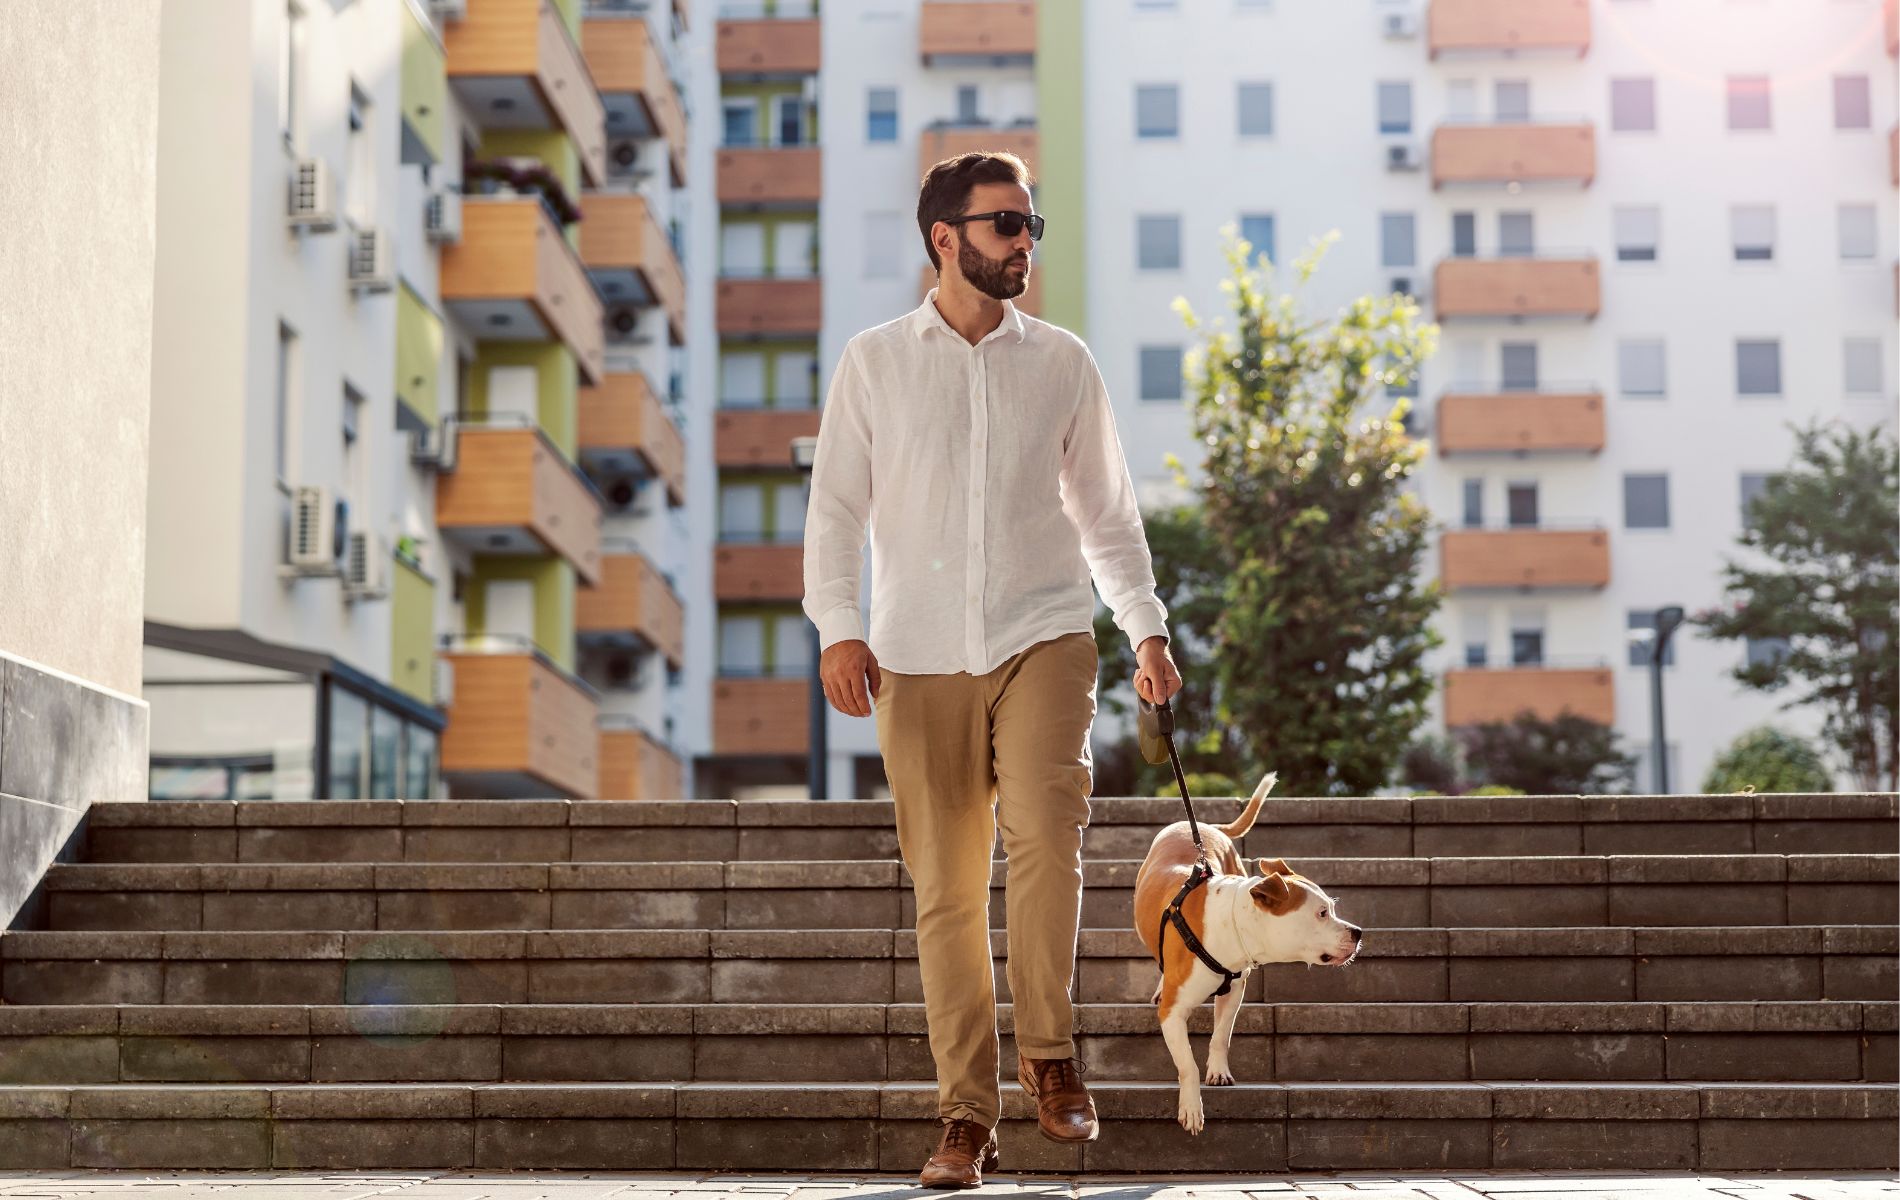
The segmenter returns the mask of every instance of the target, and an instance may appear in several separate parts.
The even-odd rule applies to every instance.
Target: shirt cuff
[[[857,609],[851,606],[839,606],[824,615],[817,623],[820,639],[821,652],[839,642],[850,640],[865,640],[861,617]]]
[[[1168,637],[1160,605],[1156,602],[1144,601],[1131,609],[1124,623],[1124,629],[1130,639],[1131,647],[1138,651],[1143,642],[1151,636]]]

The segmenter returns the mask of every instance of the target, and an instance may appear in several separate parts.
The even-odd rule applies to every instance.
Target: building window
[[[1838,207],[1838,230],[1840,258],[1844,261],[1865,261],[1876,257],[1877,240],[1875,208],[1871,205],[1857,204],[1843,204]]]
[[[1507,523],[1511,528],[1536,528],[1539,521],[1539,496],[1537,483],[1533,481],[1509,482],[1506,487]]]
[[[1243,214],[1240,218],[1240,236],[1250,244],[1250,262],[1264,256],[1270,264],[1276,260],[1275,241],[1275,217],[1271,214]]]
[[[1652,262],[1658,259],[1659,211],[1655,206],[1616,207],[1613,214],[1617,259],[1622,262]]]
[[[1536,342],[1506,342],[1501,344],[1501,377],[1502,389],[1508,391],[1535,391],[1538,386],[1538,350]]]
[[[1734,261],[1772,261],[1774,256],[1775,228],[1775,210],[1771,205],[1738,205],[1731,208],[1731,225]]]
[[[1180,400],[1182,396],[1183,348],[1177,345],[1164,346],[1142,346],[1139,351],[1140,399],[1144,401],[1159,401]]]
[[[1465,479],[1462,485],[1462,523],[1465,528],[1481,528],[1483,524],[1483,479]]]
[[[1635,667],[1647,667],[1651,665],[1654,646],[1655,610],[1627,610],[1628,629],[1633,636],[1640,631],[1648,631],[1647,638],[1634,636],[1628,638],[1628,665]],[[1672,636],[1663,653],[1662,666],[1674,666],[1676,637]]]
[[[1834,118],[1835,129],[1871,129],[1870,83],[1867,75],[1838,75],[1833,78]]]
[[[1499,123],[1525,123],[1531,119],[1530,82],[1523,80],[1496,80],[1494,84],[1494,120]]]
[[[1618,342],[1618,374],[1620,394],[1627,397],[1659,397],[1665,394],[1665,360],[1664,343],[1659,339],[1632,339]]]
[[[1772,476],[1765,473],[1743,473],[1740,477],[1740,494],[1741,528],[1746,529],[1753,528],[1757,525],[1753,515],[1752,505],[1765,491],[1768,483]]]
[[[1416,239],[1414,214],[1408,212],[1398,213],[1389,212],[1380,214],[1381,244],[1381,264],[1386,267],[1409,267],[1416,265]]]
[[[1791,651],[1790,639],[1781,636],[1761,637],[1748,636],[1745,640],[1746,665],[1752,667],[1777,663]]]
[[[287,489],[290,485],[288,470],[290,455],[289,447],[296,413],[298,360],[296,334],[286,323],[279,322],[274,404],[273,452],[276,477],[279,485]]]
[[[957,123],[964,125],[973,125],[981,122],[978,88],[974,85],[959,85],[957,89]]]
[[[1174,138],[1178,136],[1178,88],[1171,84],[1139,85],[1135,88],[1136,132],[1138,138]]]
[[[1476,253],[1475,212],[1453,212],[1452,217],[1452,257],[1474,257]]]
[[[1882,369],[1882,344],[1879,338],[1852,337],[1844,340],[1844,392],[1850,396],[1866,397],[1879,395],[1883,392]]]
[[[1534,214],[1529,211],[1499,212],[1498,217],[1499,239],[1499,255],[1506,257],[1529,257],[1535,254]]]
[[[1657,129],[1654,80],[1650,78],[1611,79],[1611,130],[1621,132],[1651,132]]]
[[[1271,83],[1241,83],[1237,85],[1237,133],[1241,136],[1270,136],[1273,132],[1273,93]]]
[[[1377,87],[1378,132],[1382,134],[1406,134],[1412,131],[1412,99],[1411,84],[1406,81],[1379,81]]]
[[[1771,126],[1769,79],[1765,76],[1730,76],[1727,81],[1728,128],[1733,131],[1768,130]]]
[[[1744,396],[1780,396],[1782,392],[1779,344],[1777,340],[1759,339],[1736,341],[1737,393]]]
[[[1538,666],[1544,663],[1544,629],[1541,614],[1531,613],[1512,613],[1510,620],[1511,661],[1513,666]]]
[[[1178,270],[1181,266],[1181,219],[1177,214],[1137,215],[1137,266],[1143,270]]]
[[[756,145],[756,104],[750,99],[725,100],[722,107],[722,145],[739,149]]]
[[[376,161],[370,98],[358,83],[352,80],[349,87],[348,138],[348,177],[346,181],[346,212],[359,225],[368,225],[373,219],[375,208],[374,186]]]
[[[293,2],[286,5],[283,35],[279,48],[278,107],[280,129],[285,147],[295,149],[298,144],[298,123],[299,115],[298,92],[301,81],[304,46],[304,18],[301,4]]]
[[[898,121],[897,92],[896,88],[878,87],[869,89],[867,95],[867,142],[893,142],[897,141]]]
[[[1667,474],[1640,474],[1626,473],[1623,477],[1624,507],[1624,524],[1626,529],[1665,529],[1669,527]]]

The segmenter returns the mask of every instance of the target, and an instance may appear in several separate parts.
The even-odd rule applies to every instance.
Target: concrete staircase
[[[915,956],[914,908],[887,802],[526,802],[131,803],[92,810],[83,861],[52,867],[20,928],[0,934],[0,1169],[406,1167],[916,1171],[937,1141],[936,1093]],[[991,911],[1004,1066],[1002,1172],[1508,1167],[1884,1169],[1896,1164],[1900,921],[1895,796],[1818,796],[1271,799],[1242,852],[1285,858],[1326,886],[1368,935],[1358,963],[1340,972],[1285,965],[1254,972],[1234,1043],[1235,1087],[1204,1088],[1208,1129],[1192,1139],[1174,1123],[1174,1073],[1148,1000],[1157,970],[1131,927],[1131,879],[1155,829],[1182,816],[1178,800],[1097,798],[1085,842],[1085,898],[1076,977],[1076,1034],[1104,1132],[1080,1149],[1045,1142],[1015,1081],[999,863]],[[1205,799],[1196,815],[1224,823],[1242,801]],[[1189,1024],[1203,1066],[1210,1005]]]

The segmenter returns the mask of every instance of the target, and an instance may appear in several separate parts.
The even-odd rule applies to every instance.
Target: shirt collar
[[[918,307],[911,314],[910,325],[916,337],[923,338],[931,328],[940,328],[950,333],[966,345],[962,335],[949,325],[935,305],[935,299],[940,288],[933,286]],[[1005,298],[1002,302],[1005,312],[997,330],[1013,334],[1019,344],[1026,336],[1026,322],[1013,301]]]

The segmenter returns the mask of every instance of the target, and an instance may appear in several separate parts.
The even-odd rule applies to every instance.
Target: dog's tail
[[[1264,800],[1277,781],[1277,772],[1269,771],[1260,781],[1243,811],[1228,825],[1217,827],[1229,837],[1237,840],[1251,829]]]

